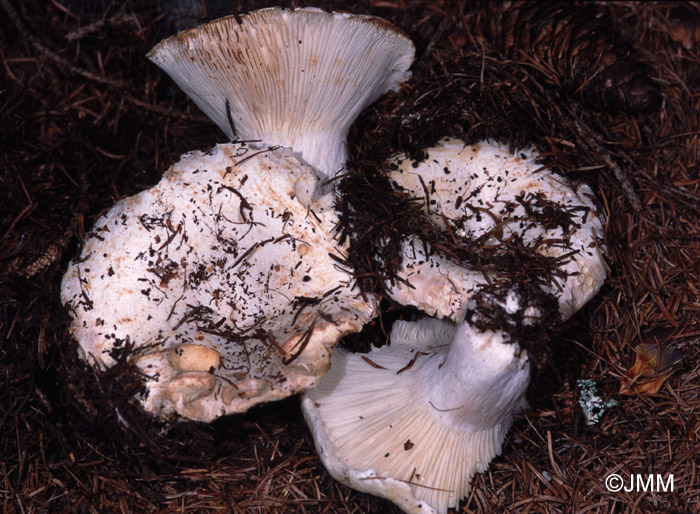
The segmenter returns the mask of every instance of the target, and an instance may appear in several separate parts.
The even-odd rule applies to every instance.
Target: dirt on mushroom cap
[[[148,393],[141,398],[145,408],[165,418],[175,412],[194,419],[211,420],[226,413],[241,412],[255,403],[288,396],[316,383],[328,368],[330,349],[345,332],[357,331],[375,315],[376,303],[372,297],[362,298],[349,273],[337,264],[345,250],[335,242],[331,231],[338,221],[330,197],[325,197],[308,209],[295,198],[294,185],[301,177],[315,175],[286,150],[257,151],[242,143],[216,146],[208,155],[193,151],[172,167],[157,186],[120,202],[94,225],[78,258],[74,262],[63,280],[62,299],[74,315],[73,332],[87,361],[103,367],[114,364],[109,353],[129,342],[135,345],[132,358],[148,378]],[[180,377],[191,372],[173,367],[167,354],[184,344],[201,344],[220,353],[221,367],[209,371],[208,385],[197,394],[184,392],[193,382]]]
[[[471,256],[436,255],[432,245],[408,237],[403,244],[403,262],[396,281],[388,286],[388,294],[400,303],[416,305],[429,314],[459,320],[470,296],[483,285],[496,281],[525,283],[553,294],[558,298],[562,319],[568,319],[598,292],[608,274],[603,256],[606,251],[603,234],[603,220],[590,188],[584,184],[573,184],[536,163],[537,153],[525,148],[514,154],[502,144],[486,141],[470,145],[455,139],[446,139],[426,150],[427,158],[419,163],[401,155],[393,158],[398,168],[389,172],[391,182],[422,202],[424,212],[437,229],[447,233],[454,247],[461,246],[469,250]],[[522,255],[525,277],[517,277],[508,257]]]
[[[334,231],[337,224],[332,198],[318,177],[330,177],[345,163],[347,130],[361,109],[408,77],[414,49],[407,36],[372,17],[332,14],[316,9],[287,10],[272,7],[238,17],[223,18],[164,40],[149,54],[228,135],[237,135],[253,140],[255,149],[240,143],[219,146],[207,155],[192,153],[171,168],[157,186],[118,203],[90,232],[82,254],[69,269],[63,284],[63,299],[74,315],[72,328],[86,359],[97,366],[112,365],[111,351],[133,344],[149,389],[141,399],[146,409],[166,418],[175,412],[193,419],[209,421],[224,414],[243,411],[255,403],[288,396],[314,384],[327,370],[331,349],[345,333],[357,331],[376,314],[377,297],[355,290],[351,273],[340,265],[345,261],[342,244],[336,244]],[[172,349],[195,343],[213,349],[224,361],[208,371],[183,369],[167,357]],[[329,34],[335,35],[336,47],[328,47]]]

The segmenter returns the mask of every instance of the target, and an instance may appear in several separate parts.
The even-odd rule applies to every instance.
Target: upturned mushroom
[[[426,160],[415,164],[402,155],[395,158],[396,169],[388,175],[395,185],[422,201],[428,221],[467,249],[468,259],[461,260],[431,251],[429,244],[412,235],[402,241],[403,261],[394,281],[386,283],[389,296],[401,305],[413,305],[438,319],[395,323],[389,344],[363,355],[336,350],[330,371],[317,387],[305,392],[302,406],[323,463],[335,478],[359,490],[390,499],[409,514],[443,514],[467,494],[473,473],[484,470],[499,450],[515,414],[525,405],[524,395],[530,379],[529,348],[548,339],[546,327],[569,318],[599,290],[606,276],[602,221],[587,185],[575,185],[536,164],[536,153],[528,149],[514,155],[503,146],[486,141],[472,146],[450,138],[428,150]],[[537,262],[538,268],[522,281],[522,270],[512,269],[513,255],[527,262]]]
[[[412,196],[423,200],[424,211],[435,226],[449,233],[455,240],[477,250],[474,261],[449,259],[431,251],[430,246],[412,236],[402,242],[403,264],[397,274],[398,279],[387,285],[388,295],[400,304],[415,306],[429,314],[454,320],[460,319],[471,296],[484,285],[500,278],[508,282],[516,270],[504,269],[502,256],[513,251],[544,258],[537,276],[542,290],[558,297],[562,319],[568,319],[598,292],[607,274],[602,216],[594,203],[592,190],[585,184],[574,184],[538,164],[535,150],[525,149],[513,154],[503,145],[488,141],[470,144],[454,139],[446,139],[426,151],[428,157],[416,164],[402,154],[393,158],[397,168],[390,172],[390,180]]]
[[[257,140],[293,149],[296,155],[313,167],[323,181],[331,178],[344,167],[347,156],[346,141],[348,130],[358,114],[385,92],[398,89],[398,84],[410,78],[409,68],[414,58],[414,47],[406,35],[388,22],[378,17],[338,13],[330,14],[315,8],[286,10],[275,7],[256,11],[240,18],[240,24],[233,15],[178,34],[159,43],[147,56],[165,71],[230,138]]]
[[[153,188],[121,201],[97,220],[84,241],[80,255],[71,262],[62,284],[62,299],[72,316],[71,332],[78,341],[81,356],[96,368],[114,365],[113,352],[128,345],[133,348],[130,358],[146,377],[146,392],[140,399],[146,410],[164,418],[176,414],[208,422],[222,415],[244,411],[256,403],[282,398],[316,384],[328,368],[332,348],[344,334],[357,331],[377,313],[377,300],[371,295],[360,295],[350,271],[339,265],[347,248],[336,241],[333,232],[338,220],[331,194],[322,194],[322,182],[344,166],[346,130],[364,107],[408,77],[414,50],[409,38],[379,18],[326,13],[316,9],[286,10],[272,7],[236,18],[228,17],[176,35],[158,44],[148,56],[166,71],[228,135],[242,141],[216,145],[209,153],[195,152],[184,155]]]
[[[524,395],[530,379],[530,367],[527,346],[541,327],[545,303],[540,303],[515,288],[503,291],[478,291],[468,302],[465,319],[459,323],[430,318],[415,322],[395,321],[388,345],[372,349],[368,354],[353,354],[343,350],[334,351],[331,369],[316,388],[305,391],[302,403],[305,417],[313,434],[318,453],[332,477],[358,490],[389,499],[409,514],[443,514],[467,495],[473,474],[485,470],[492,458],[500,453],[502,443],[516,413],[526,405]]]

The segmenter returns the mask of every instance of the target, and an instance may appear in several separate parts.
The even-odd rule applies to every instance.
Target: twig
[[[68,41],[73,41],[78,40],[94,32],[101,30],[105,25],[114,26],[130,22],[136,23],[137,17],[134,15],[122,13],[119,13],[112,16],[108,19],[101,19],[80,28],[69,33],[65,36]]]
[[[639,211],[642,207],[641,202],[628,175],[623,171],[613,159],[609,151],[606,149],[601,141],[601,137],[592,130],[581,120],[573,120],[565,117],[562,121],[579,134],[579,141],[588,151],[597,153],[612,172],[615,178],[619,183],[622,189],[624,195],[635,211]]]
[[[68,68],[74,73],[82,76],[87,79],[119,88],[125,89],[129,86],[123,82],[109,79],[95,74],[82,68],[75,66],[43,45],[24,25],[18,14],[10,4],[8,0],[0,0],[0,4],[23,38],[31,43],[35,49],[57,63]]]

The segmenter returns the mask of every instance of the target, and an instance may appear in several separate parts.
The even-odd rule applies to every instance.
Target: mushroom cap
[[[371,297],[364,298],[354,286],[352,275],[336,262],[345,255],[345,247],[338,244],[331,233],[338,221],[330,195],[304,206],[297,197],[298,185],[317,182],[313,169],[301,163],[287,150],[256,151],[243,143],[217,145],[210,153],[193,152],[183,156],[153,188],[122,200],[97,221],[87,236],[80,254],[70,265],[62,284],[61,298],[74,318],[70,329],[79,343],[82,356],[92,364],[107,368],[115,363],[110,354],[130,341],[135,346],[131,358],[147,377],[147,394],[140,399],[147,410],[164,418],[176,413],[196,420],[209,421],[224,414],[240,412],[259,402],[282,398],[316,384],[329,367],[330,350],[344,334],[360,330],[377,312],[377,301]]]
[[[551,278],[541,289],[558,297],[562,319],[568,319],[599,291],[607,274],[602,216],[594,203],[592,190],[585,184],[575,185],[537,163],[535,150],[527,149],[513,154],[503,145],[488,141],[470,145],[455,139],[446,139],[427,151],[427,159],[415,165],[403,154],[394,158],[399,168],[390,172],[390,181],[424,201],[424,211],[436,226],[454,235],[457,240],[478,243],[496,250],[507,242],[537,252],[540,256],[551,257]],[[492,282],[498,275],[507,277],[510,270],[497,268],[486,263],[456,262],[430,252],[430,247],[414,237],[403,241],[403,265],[397,274],[403,279],[389,285],[388,294],[402,305],[414,305],[427,313],[456,320],[460,318],[470,297],[485,284]]]
[[[465,321],[456,325],[448,321],[428,318],[417,322],[395,321],[389,345],[372,349],[367,355],[353,354],[340,350],[334,353],[330,370],[317,387],[306,391],[302,403],[305,418],[313,434],[318,454],[333,477],[355,489],[389,499],[410,514],[444,514],[468,494],[471,478],[475,472],[484,471],[492,458],[500,453],[502,443],[516,413],[526,406],[524,395],[531,375],[527,352],[511,342],[508,333],[500,330],[482,330]],[[517,304],[513,310],[523,312]]]
[[[376,17],[324,12],[315,8],[289,10],[273,7],[252,12],[239,17],[229,16],[177,34],[159,43],[147,56],[165,71],[229,137],[244,140],[261,140],[268,144],[292,148],[325,179],[342,169],[347,158],[346,137],[348,129],[359,113],[386,91],[398,89],[398,84],[410,78],[409,67],[416,51],[407,36],[385,20]]]

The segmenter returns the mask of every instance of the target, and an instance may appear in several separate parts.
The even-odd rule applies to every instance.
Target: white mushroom
[[[466,320],[458,324],[430,318],[415,322],[395,321],[389,345],[374,349],[364,355],[338,350],[333,355],[331,369],[318,386],[305,392],[302,404],[307,422],[313,433],[317,450],[327,469],[338,480],[358,490],[387,498],[410,514],[444,514],[468,494],[471,478],[475,472],[484,471],[492,458],[500,453],[501,445],[516,413],[526,405],[524,396],[530,377],[528,354],[519,342],[528,329],[536,328],[543,311],[537,306],[527,304],[515,289],[499,295],[479,291],[470,301]]]
[[[562,177],[536,163],[537,154],[532,150],[522,150],[514,155],[505,146],[487,141],[470,145],[454,139],[446,139],[427,151],[427,158],[416,165],[403,154],[394,158],[398,168],[390,173],[390,179],[413,196],[423,199],[425,212],[436,226],[449,232],[458,240],[492,252],[483,254],[482,262],[457,262],[429,252],[429,247],[416,238],[407,238],[403,243],[403,265],[397,276],[401,278],[388,286],[388,294],[401,305],[414,305],[429,314],[459,320],[471,295],[483,285],[500,277],[507,277],[513,270],[501,269],[488,259],[508,248],[519,247],[550,258],[551,276],[541,289],[558,297],[562,318],[566,320],[596,294],[604,282],[607,272],[604,260],[603,226],[600,214],[593,201],[593,194],[588,186],[571,184]]]
[[[336,169],[346,130],[361,108],[405,77],[414,49],[408,38],[377,18],[333,15],[316,10],[288,11],[274,8],[243,16],[241,26],[229,17],[177,35],[158,46],[150,55],[176,77],[181,65],[187,78],[178,81],[218,123],[231,117],[243,128],[238,136],[263,140],[256,148],[242,142],[216,145],[209,153],[191,152],[170,168],[156,187],[122,200],[96,222],[85,241],[80,255],[71,263],[62,283],[62,299],[74,318],[70,329],[79,343],[81,356],[97,367],[113,366],[112,353],[133,344],[132,360],[147,377],[147,393],[140,399],[147,410],[165,418],[175,413],[207,422],[221,415],[243,411],[256,403],[281,398],[315,385],[329,367],[330,350],[344,334],[357,331],[377,313],[377,298],[359,294],[350,271],[340,266],[347,248],[338,244],[332,233],[338,221],[331,194],[311,196],[320,190],[318,172],[299,158],[299,150],[268,145],[302,144],[301,154],[329,177]],[[226,85],[221,97],[210,90],[212,84]]]
[[[347,158],[346,137],[351,124],[359,113],[386,91],[395,89],[410,76],[408,69],[414,57],[414,46],[403,33],[386,21],[376,17],[336,13],[330,14],[312,7],[290,11],[277,8],[257,10],[240,18],[240,24],[232,15],[161,41],[147,56],[165,71],[230,138],[257,140],[293,149],[326,180],[342,169]]]
[[[429,319],[414,323],[396,322],[390,344],[363,355],[335,351],[331,369],[317,387],[304,393],[303,408],[321,459],[336,479],[364,492],[386,497],[409,513],[444,513],[467,495],[472,474],[484,470],[499,450],[515,413],[525,405],[524,396],[530,377],[528,349],[537,339],[542,343],[546,325],[571,316],[600,289],[606,274],[602,224],[588,186],[575,186],[535,163],[536,155],[529,149],[513,155],[505,147],[487,141],[473,145],[449,139],[428,150],[426,159],[418,164],[398,155],[390,179],[413,197],[423,199],[424,211],[432,224],[462,244],[469,259],[461,260],[431,252],[430,245],[411,235],[402,242],[403,260],[395,281],[387,284],[387,293],[400,304],[413,305],[430,314],[460,322],[456,327],[449,321]],[[533,280],[518,282],[523,272],[508,265],[514,254],[543,268],[532,271]]]

